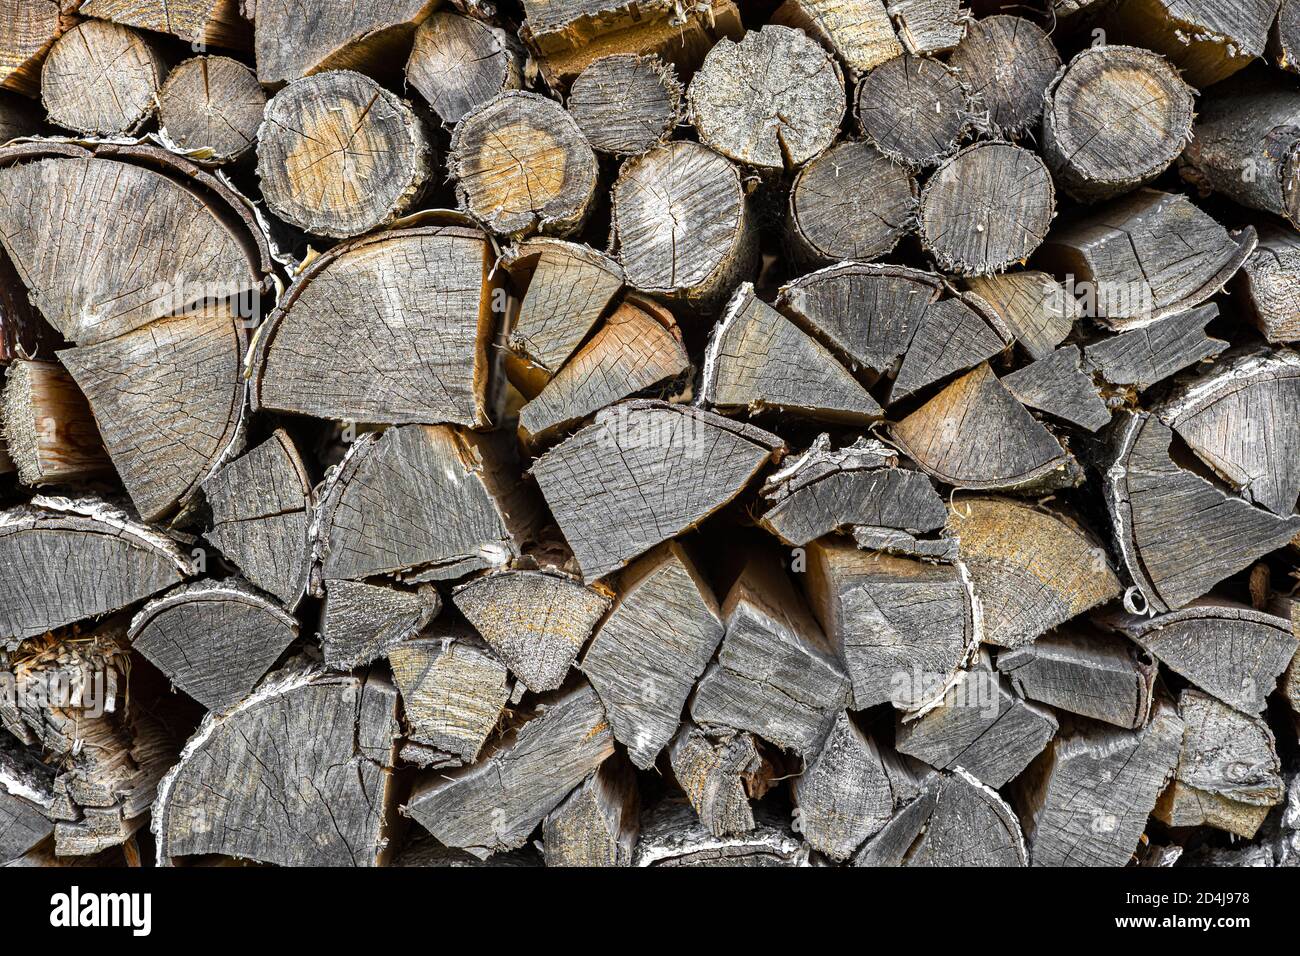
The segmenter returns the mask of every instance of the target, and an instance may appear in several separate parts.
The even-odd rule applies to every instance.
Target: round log
[[[406,69],[407,82],[424,97],[445,125],[457,123],[469,111],[508,89],[517,89],[522,85],[521,56],[516,44],[504,31],[472,18],[441,10],[418,27]]]
[[[569,95],[568,110],[596,150],[619,156],[641,154],[668,139],[680,119],[683,91],[673,67],[654,56],[623,54],[597,59],[575,79]]]
[[[131,29],[104,21],[86,20],[61,36],[51,48],[41,73],[41,98],[52,123],[84,134],[109,135],[133,132],[152,116],[167,68],[160,51],[153,41]]]
[[[973,118],[967,91],[957,73],[938,60],[902,54],[869,72],[858,85],[854,105],[854,116],[865,137],[887,156],[901,163],[920,168],[933,165],[956,150],[958,142],[969,128]]]
[[[1061,59],[1051,40],[1043,30],[1029,20],[1007,15],[998,15],[969,23],[965,37],[950,56],[949,66],[955,69],[969,89],[976,110],[987,110],[989,123],[996,129],[1008,134],[1024,130],[1038,121],[1043,109],[1043,93],[1061,66]]]
[[[201,163],[218,165],[239,160],[254,149],[267,100],[266,95],[252,71],[237,60],[222,56],[201,56],[185,61],[171,72],[159,95],[159,122],[164,132],[181,150],[192,151],[189,157]]]

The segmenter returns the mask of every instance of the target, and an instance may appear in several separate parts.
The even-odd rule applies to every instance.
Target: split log
[[[1187,311],[1166,316],[1151,324],[1096,341],[1084,347],[1084,362],[1096,374],[1113,386],[1126,386],[1141,392],[1168,378],[1178,371],[1219,355],[1230,343],[1209,336],[1204,329],[1220,315],[1217,303],[1208,303]]]
[[[168,865],[177,857],[214,853],[278,865],[374,866],[387,862],[386,831],[393,822],[393,772],[398,702],[396,691],[383,677],[323,674],[306,668],[277,673],[230,711],[206,717],[182,753],[181,759],[159,785],[152,821],[159,865]]]
[[[1153,815],[1171,826],[1211,826],[1251,840],[1272,808],[1283,801],[1286,793],[1273,733],[1263,720],[1243,715],[1207,695],[1189,687],[1179,695],[1178,712],[1186,726],[1181,753],[1172,784],[1155,807]]]
[[[205,480],[241,449],[245,386],[242,375],[247,336],[244,321],[224,305],[204,307],[188,314],[162,320],[103,342],[59,351],[58,356],[89,403],[105,447],[137,511],[147,521],[159,521],[186,510]]]
[[[432,585],[422,585],[413,592],[382,585],[340,580],[326,584],[321,627],[325,663],[334,670],[350,670],[371,663],[418,633],[438,614],[442,605],[437,591]]]
[[[804,867],[811,866],[809,845],[790,832],[783,822],[760,812],[753,831],[729,837],[716,837],[702,824],[689,804],[683,800],[665,798],[643,816],[634,865],[640,867]]]
[[[746,33],[738,44],[724,38],[711,49],[687,90],[688,115],[704,143],[736,162],[766,173],[798,168],[834,143],[844,112],[844,80],[837,62],[802,30],[771,24]]]
[[[716,661],[709,666],[699,683],[690,704],[691,719],[702,726],[748,730],[781,748],[803,755],[813,752],[850,696],[850,681],[843,664],[773,555],[756,553],[750,555],[721,608],[726,630]]]
[[[504,565],[521,553],[523,543],[531,537],[535,512],[512,467],[513,444],[505,434],[481,435],[444,426],[404,425],[361,436],[327,478],[313,524],[314,547],[323,580],[361,580],[378,575],[399,576],[415,583],[458,577],[475,570]]]
[[[32,851],[49,845],[55,826],[46,813],[54,800],[52,785],[54,772],[21,747],[13,737],[6,733],[0,735],[0,867],[7,866]]]
[[[1256,508],[1174,462],[1170,456],[1173,431],[1151,413],[1139,413],[1118,421],[1112,442],[1113,452],[1105,483],[1105,497],[1125,567],[1150,611],[1159,612],[1179,608],[1208,592],[1216,583],[1244,568],[1259,557],[1286,544],[1300,532],[1300,516],[1282,518]]]
[[[0,600],[0,642],[9,650],[19,641],[73,622],[115,611],[181,582],[192,573],[189,560],[173,538],[136,522],[104,503],[90,499],[78,501],[37,497],[28,505],[17,506],[0,513]]]
[[[809,757],[804,772],[792,780],[791,789],[794,805],[794,828],[814,849],[835,861],[842,861],[850,857],[859,846],[888,822],[897,807],[918,795],[916,783],[900,759],[861,731],[848,711],[842,711],[836,718],[819,750]]]
[[[865,525],[854,525],[850,530],[857,547],[865,551],[879,551],[906,557],[927,559],[932,561],[955,562],[957,558],[956,541],[944,535],[934,538],[923,538],[904,530]]]
[[[436,773],[418,782],[403,811],[447,846],[464,849],[480,859],[522,846],[540,822],[613,753],[614,743],[605,714],[594,691],[584,683],[549,701],[494,751],[471,767]]]
[[[884,0],[785,0],[772,15],[769,22],[803,30],[836,56],[851,78],[856,78],[902,52],[902,48],[893,30]]]
[[[1157,666],[1128,641],[1119,639],[1080,625],[1069,625],[1039,638],[1031,644],[1001,652],[997,659],[997,670],[1007,676],[1018,693],[1031,700],[1128,729],[1138,729],[1148,721],[1153,703]]]
[[[89,407],[71,377],[55,362],[18,360],[6,367],[4,388],[0,395],[0,432],[3,436],[8,454],[16,465],[20,482],[28,486],[74,483],[112,470]]]
[[[639,830],[639,799],[635,776],[626,762],[616,757],[606,761],[558,807],[547,816],[542,825],[542,841],[546,866],[621,867],[631,866]]]
[[[852,545],[827,538],[809,545],[807,575],[803,581],[811,607],[852,681],[852,709],[861,710],[887,701],[900,710],[916,709],[939,697],[974,647],[971,603],[958,568],[879,553],[864,553]]]
[[[814,420],[855,424],[876,420],[883,414],[879,405],[825,347],[768,304],[757,298],[752,283],[743,283],[732,298],[722,318],[713,331],[704,359],[700,403],[718,410],[755,413],[779,410],[789,411]]]
[[[445,125],[456,124],[467,113],[504,91],[522,87],[522,51],[506,31],[477,19],[439,10],[416,28],[410,55],[405,68],[406,81],[424,98]]]
[[[155,41],[131,29],[101,20],[84,20],[57,39],[51,47],[41,70],[41,100],[51,122],[76,132],[92,135],[132,134],[154,115],[161,86],[167,73],[167,65]]]
[[[497,233],[516,238],[535,232],[566,236],[581,228],[591,211],[598,178],[597,160],[590,144],[572,117],[555,101],[533,93],[510,90],[465,113],[452,136],[448,165],[462,207]]]
[[[749,801],[762,795],[765,761],[755,737],[749,733],[720,728],[712,732],[703,731],[687,719],[668,748],[668,756],[673,776],[695,810],[702,825],[716,837],[749,832],[754,829],[754,817]]]
[[[612,227],[613,243],[629,284],[644,292],[664,296],[705,310],[720,303],[738,284],[753,276],[758,254],[754,220],[738,169],[721,155],[693,142],[676,141],[626,161],[612,190]]]
[[[958,74],[939,60],[903,54],[874,68],[859,82],[854,99],[854,116],[866,139],[891,159],[914,168],[922,168],[934,165],[955,151],[959,141],[969,129],[974,119],[967,91]]]
[[[985,304],[1035,360],[1047,358],[1070,334],[1075,325],[1084,315],[1078,303],[1061,284],[1045,272],[1025,270],[985,276],[968,277],[963,286]]]
[[[1070,452],[1010,394],[985,362],[953,382],[891,429],[892,438],[924,471],[945,484],[977,490],[1046,490],[1077,485],[1083,474]]]
[[[1295,0],[1282,0],[1277,16],[1272,28],[1267,49],[1271,60],[1280,68],[1294,73],[1300,70],[1300,4]]]
[[[500,720],[512,691],[506,666],[467,628],[443,624],[434,626],[422,636],[393,646],[388,652],[394,680],[401,694],[403,709],[409,727],[408,740],[448,755],[451,763],[475,763]]]
[[[529,690],[539,694],[559,689],[564,683],[574,660],[611,604],[610,597],[562,573],[545,570],[507,570],[483,575],[453,589],[451,600],[517,678]]]
[[[1015,342],[1010,331],[1002,327],[996,313],[976,310],[984,304],[978,299],[949,298],[928,305],[923,314],[890,389],[889,400],[891,404],[902,400],[925,388],[958,372],[963,372],[1008,349]]]
[[[854,858],[854,866],[942,866],[1021,867],[1027,865],[1028,857],[1020,824],[1015,814],[999,795],[962,770],[958,768],[953,774],[932,774],[921,782],[921,795],[904,807]]]
[[[974,143],[943,162],[926,183],[921,195],[920,230],[923,244],[944,271],[973,275],[990,274],[1022,262],[1043,242],[1055,212],[1055,197],[1051,176],[1037,155],[1007,142]]]
[[[410,209],[423,193],[434,169],[433,148],[421,121],[407,103],[358,72],[335,70],[293,81],[268,101],[257,137],[258,174],[262,195],[269,209],[286,222],[312,234],[344,239],[386,225]]]
[[[397,867],[450,867],[455,868],[508,867],[516,868],[545,866],[543,856],[531,845],[518,850],[497,854],[487,860],[482,860],[464,851],[445,847],[432,837],[425,834],[419,834],[407,842],[391,865]]]
[[[1191,137],[1195,93],[1162,56],[1137,47],[1105,45],[1086,48],[1066,65],[1047,88],[1043,119],[1043,151],[1048,165],[1062,190],[1079,201],[1094,202],[1111,198],[1151,181],[1172,164]]]
[[[602,577],[659,543],[695,525],[738,495],[765,463],[784,454],[784,445],[776,435],[704,411],[660,402],[636,400],[601,411],[595,421],[535,461],[531,470],[587,581]]]
[[[33,4],[24,0],[4,0],[0,7],[0,89],[11,90],[33,98],[39,94],[41,68],[51,46],[63,33],[78,23],[74,14],[80,0],[62,0],[58,2]]]
[[[190,43],[197,49],[210,45],[244,50],[251,46],[252,34],[249,21],[242,16],[238,0],[188,0],[178,5],[165,0],[85,0],[78,11],[81,15],[110,21],[131,27],[170,34]]]
[[[675,541],[669,541],[637,560],[620,575],[615,603],[596,633],[581,662],[581,669],[601,697],[616,739],[627,748],[630,759],[639,769],[649,769],[676,731],[689,694],[722,640],[724,629],[714,594],[689,556]]]
[[[1059,725],[1050,710],[1022,700],[1006,688],[984,653],[970,667],[959,672],[936,705],[912,719],[897,715],[896,746],[899,752],[921,761],[938,770],[953,771],[960,768],[991,788],[999,788],[1018,776],[1055,736]]]
[[[888,7],[899,37],[908,53],[915,55],[930,54],[949,51],[958,45],[964,37],[970,16],[962,7],[961,0],[892,0]]]
[[[666,64],[653,55],[622,54],[605,57],[592,62],[574,81],[567,102],[568,110],[594,149],[600,152],[620,156],[638,155],[668,140],[681,119],[684,91],[671,64]]]
[[[296,447],[286,432],[278,428],[271,436],[206,479],[201,486],[213,521],[204,537],[236,565],[250,582],[279,599],[290,610],[296,607],[307,586],[309,568],[308,511],[312,484]]]
[[[1267,224],[1260,227],[1258,246],[1240,267],[1241,287],[1248,304],[1247,315],[1269,343],[1276,344],[1300,341],[1300,268],[1300,240],[1293,229]]]
[[[998,15],[969,22],[965,35],[949,57],[949,66],[956,70],[968,88],[975,110],[987,110],[989,125],[1007,135],[1023,131],[1038,122],[1044,106],[1044,92],[1063,63],[1049,36],[1033,22],[1019,17]]]
[[[495,413],[495,399],[489,383],[491,366],[488,350],[494,334],[493,305],[501,279],[493,276],[493,251],[487,236],[478,229],[455,225],[425,225],[375,233],[331,248],[300,272],[259,331],[250,390],[252,408],[352,421],[399,424],[448,422],[470,426],[489,425]]]
[[[850,141],[839,143],[807,163],[795,178],[789,194],[789,232],[799,256],[819,264],[844,260],[869,261],[889,253],[901,238],[913,230],[917,211],[917,185],[907,168],[889,159],[871,143]]]
[[[1014,795],[1031,849],[1032,865],[1039,867],[1062,866],[1125,866],[1131,859],[1158,798],[1173,775],[1179,756],[1185,725],[1170,703],[1159,701],[1146,727],[1129,731],[1090,722],[1065,729],[1014,786]]]
[[[1023,404],[1091,431],[1096,431],[1110,422],[1111,414],[1099,393],[1091,375],[1083,370],[1083,358],[1078,347],[1072,345],[1060,348],[1046,356],[1002,378],[1002,382],[1014,397]],[[1128,335],[1144,335],[1146,330],[1138,330]]]
[[[158,668],[172,684],[211,711],[223,711],[245,698],[298,635],[298,622],[282,608],[237,581],[200,581],[176,588],[146,604],[133,618],[127,635],[133,647]]]
[[[1119,35],[1165,55],[1179,67],[1188,82],[1201,90],[1239,71],[1264,54],[1270,30],[1278,11],[1280,0],[1244,0],[1227,6],[1207,0],[1126,0],[1108,10],[1108,24]]]
[[[768,479],[761,491],[769,506],[759,523],[791,547],[801,547],[822,536],[853,525],[895,529],[919,534],[941,530],[947,517],[943,500],[924,473],[898,467],[898,455],[882,442],[860,437],[853,445],[833,451],[828,436],[823,433],[809,450]]]
[[[201,56],[183,62],[170,72],[159,94],[159,123],[165,135],[191,158],[206,164],[220,165],[242,159],[253,151],[267,101],[267,97],[252,71],[238,60],[223,56]]]
[[[37,135],[44,128],[45,119],[39,108],[33,103],[16,93],[0,90],[0,145],[14,138]]]
[[[1189,310],[1222,288],[1255,248],[1255,229],[1248,227],[1235,239],[1214,219],[1194,205],[1186,196],[1144,188],[1095,209],[1083,209],[1053,231],[1040,250],[1038,259],[1059,275],[1070,274],[1078,285],[1089,284],[1093,296],[1092,311],[1100,323],[1119,331],[1146,326],[1164,317]],[[1169,239],[1178,235],[1177,249]]]
[[[1110,623],[1170,669],[1227,704],[1249,714],[1259,715],[1299,646],[1288,619],[1224,602],[1206,600],[1180,610],[1151,617],[1124,618]]]

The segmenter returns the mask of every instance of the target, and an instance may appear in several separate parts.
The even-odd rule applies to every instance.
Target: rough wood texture
[[[1217,3],[1212,0],[1128,0],[1110,9],[1110,22],[1122,38],[1140,40],[1142,45],[1165,55],[1178,65],[1188,82],[1200,90],[1239,71],[1264,54],[1269,32],[1278,11],[1280,0],[1245,0],[1230,4]]]
[[[79,11],[82,15],[111,21],[124,25],[173,35],[198,47],[209,45],[245,49],[252,44],[251,24],[241,16],[238,0],[126,0],[84,0]]]
[[[246,697],[298,634],[298,622],[277,605],[237,582],[204,581],[183,585],[146,604],[133,618],[128,635],[133,647],[158,668],[177,687],[211,711],[223,711]]]
[[[0,736],[0,868],[24,857],[31,851],[49,843],[54,831],[54,824],[47,815],[54,800],[52,789],[53,772],[22,748],[12,736],[4,734]]]
[[[258,136],[258,173],[262,194],[269,208],[283,220],[310,233],[337,238],[353,236],[389,223],[412,207],[423,192],[434,168],[432,147],[421,121],[406,103],[363,74],[338,69],[291,82],[268,102]]]
[[[371,663],[398,645],[419,633],[441,609],[441,600],[436,589],[424,584],[413,592],[385,586],[349,581],[333,581],[326,585],[321,625],[321,636],[326,664],[333,669],[348,670]]]
[[[964,282],[965,288],[991,310],[1032,358],[1041,360],[1048,357],[1069,335],[1084,313],[1076,299],[1047,273],[1025,270],[994,275],[969,277]]]
[[[396,689],[380,676],[335,675],[300,669],[278,672],[251,695],[223,715],[209,715],[182,751],[181,759],[159,785],[152,823],[160,866],[178,857],[213,853],[280,865],[373,866],[386,860],[386,828],[392,824],[394,741],[398,734]]]
[[[1203,360],[1215,357],[1228,347],[1228,342],[1208,336],[1206,326],[1219,316],[1219,306],[1213,302],[1184,312],[1172,314],[1145,326],[1094,342],[1084,347],[1084,363],[1111,385],[1126,386],[1142,391],[1178,372]]]
[[[929,305],[923,314],[889,392],[890,404],[898,402],[919,391],[958,372],[962,372],[1009,349],[1013,341],[1009,330],[1001,328],[995,313],[976,311],[983,303],[976,299],[949,298]]]
[[[545,866],[622,867],[631,865],[638,835],[640,806],[635,776],[626,762],[617,757],[606,761],[558,807],[547,816],[542,825]]]
[[[902,48],[892,28],[884,0],[786,0],[775,12],[769,21],[803,30],[834,54],[851,77],[855,78],[902,52]]]
[[[80,133],[99,135],[133,133],[154,114],[167,67],[160,49],[153,40],[128,28],[99,20],[85,20],[54,41],[41,71],[41,100],[52,123]]]
[[[834,59],[803,31],[775,24],[747,32],[738,44],[723,38],[709,53],[687,90],[688,114],[702,141],[733,161],[765,172],[798,168],[833,143],[844,113],[844,86],[842,73]]]
[[[445,125],[458,123],[465,114],[508,89],[518,89],[522,84],[522,52],[506,31],[477,19],[439,10],[417,28],[405,72],[408,83],[425,99]]]
[[[4,386],[0,394],[0,429],[7,451],[17,468],[19,481],[30,486],[72,483],[112,470],[88,404],[72,379],[57,362],[17,360],[6,368]]]
[[[938,60],[904,54],[875,67],[858,84],[854,99],[854,116],[865,137],[887,156],[901,163],[917,168],[931,166],[952,153],[974,119],[967,90],[958,74]]]
[[[1101,398],[1091,375],[1085,373],[1081,353],[1076,345],[1061,347],[1048,355],[1002,378],[1002,382],[1015,398],[1025,405],[1095,432],[1111,421],[1111,413]],[[1145,329],[1126,334],[1145,335]]]
[[[997,15],[968,23],[964,37],[949,57],[949,65],[956,70],[970,92],[974,109],[987,110],[990,125],[1004,133],[1012,133],[1024,130],[1038,121],[1044,106],[1044,93],[1062,64],[1054,44],[1044,31],[1031,21],[1015,16]]]
[[[1261,226],[1258,245],[1242,265],[1240,272],[1240,286],[1248,302],[1248,316],[1268,342],[1275,344],[1300,341],[1300,265],[1300,243],[1293,229],[1270,225]]]
[[[239,160],[253,151],[267,98],[252,71],[238,60],[223,56],[201,56],[185,61],[170,72],[159,94],[159,123],[167,137],[196,161],[218,165]]]
[[[661,801],[643,816],[634,865],[640,867],[803,867],[811,866],[809,846],[789,830],[784,823],[769,815],[760,815],[754,830],[742,835],[716,838],[699,820],[691,806],[684,800],[669,798]]]
[[[894,22],[898,36],[909,54],[918,55],[945,52],[957,46],[965,36],[969,14],[962,6],[961,0],[892,0],[887,7]]]
[[[51,46],[58,37],[78,22],[74,14],[80,0],[61,0],[49,3],[32,3],[27,0],[4,0],[0,5],[0,22],[4,25],[0,32],[0,88],[35,97],[39,93],[41,68]]]
[[[1300,3],[1295,0],[1282,0],[1270,36],[1268,50],[1271,59],[1281,68],[1294,73],[1300,70]]]
[[[701,823],[716,837],[748,832],[754,828],[754,818],[749,801],[751,796],[759,797],[764,767],[764,759],[752,734],[723,728],[709,733],[686,720],[668,748],[668,757],[673,776],[698,815]]]
[[[568,110],[595,150],[617,156],[638,155],[666,141],[681,119],[684,92],[673,67],[653,55],[623,54],[600,58],[586,67],[573,83],[567,102]]]

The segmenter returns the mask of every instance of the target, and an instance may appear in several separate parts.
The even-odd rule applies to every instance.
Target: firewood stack
[[[227,0],[0,0],[0,863],[176,865],[1099,865],[1300,864],[1300,513],[1300,4],[1278,0],[1040,0],[1039,4],[932,0],[336,0],[308,5]]]

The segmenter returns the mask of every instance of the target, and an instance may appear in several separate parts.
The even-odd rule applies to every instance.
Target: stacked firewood
[[[322,0],[0,0],[0,864],[561,865],[1300,865],[1300,513],[1300,0],[983,0]]]

